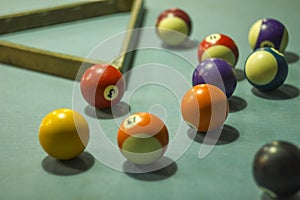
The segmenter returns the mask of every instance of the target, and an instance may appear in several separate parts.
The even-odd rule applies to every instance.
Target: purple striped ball
[[[282,23],[277,20],[268,18],[264,18],[259,20],[254,23],[250,29],[248,37],[249,43],[251,47],[253,50],[264,47],[274,48],[280,51],[280,52],[284,52],[287,45],[289,36],[286,28]]]

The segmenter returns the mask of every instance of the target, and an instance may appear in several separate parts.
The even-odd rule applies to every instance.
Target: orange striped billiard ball
[[[150,164],[160,159],[163,155],[166,150],[168,144],[169,138],[168,131],[164,123],[161,119],[154,115],[150,113],[144,112],[140,112],[131,115],[122,122],[118,131],[117,139],[118,145],[122,154],[130,161],[135,164],[144,165]]]
[[[189,90],[187,92],[184,96],[181,103],[181,110],[183,118],[190,126],[194,128],[200,132],[205,132],[216,129],[222,125],[225,121],[227,117],[228,113],[228,101],[226,96],[224,92],[216,86],[208,84],[201,84],[193,87]]]

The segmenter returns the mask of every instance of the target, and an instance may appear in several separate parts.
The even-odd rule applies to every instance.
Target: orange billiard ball
[[[122,122],[118,131],[117,139],[118,145],[122,154],[130,161],[136,164],[143,165],[150,164],[158,160],[162,157],[166,150],[168,143],[169,138],[168,131],[164,123],[161,119],[154,115],[150,113],[144,112],[140,112],[131,115]]]
[[[44,117],[40,125],[38,137],[39,137],[39,141],[42,147],[47,154],[59,160],[67,160],[72,159],[76,157],[83,152],[89,140],[89,128],[87,122],[82,115],[75,111],[70,109],[62,108],[63,109],[58,109],[51,112]]]
[[[226,96],[224,92],[216,86],[208,84],[201,84],[193,87],[189,90],[187,92],[184,96],[181,102],[181,110],[183,118],[188,124],[200,132],[205,132],[216,129],[222,125],[225,121],[227,117],[228,113],[228,101]]]
[[[119,102],[122,97],[124,93],[125,83],[121,72],[112,65],[104,64],[97,64],[87,69],[83,75],[80,82],[80,87],[82,95],[87,102],[91,105],[97,108],[101,109],[105,108],[109,108]]]

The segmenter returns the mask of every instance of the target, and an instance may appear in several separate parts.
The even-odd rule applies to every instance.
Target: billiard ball
[[[159,118],[153,114],[145,112],[140,112],[131,115],[122,122],[118,131],[117,138],[118,145],[121,152],[127,159],[133,163],[140,165],[145,165],[150,164],[160,159],[163,155],[166,150],[168,143],[169,138],[168,131],[163,121]]]
[[[48,114],[44,117],[40,124],[39,131],[38,135],[40,144],[46,153],[51,156],[59,160],[68,160],[74,158],[83,152],[88,143],[89,139],[89,128],[87,122],[81,114],[75,111],[70,109],[63,108],[61,109],[54,110]]]
[[[221,89],[224,93],[226,93],[227,98],[229,98],[233,93],[236,87],[237,81],[232,66],[226,61],[222,59],[218,58],[210,58],[200,62],[200,63],[194,70],[193,74],[192,79],[193,86],[200,84],[204,84],[206,83],[214,85]]]
[[[81,79],[80,83],[80,87],[82,95],[87,102],[91,105],[97,108],[101,109],[105,108],[109,108],[113,106],[120,101],[124,93],[125,82],[122,75],[120,71],[114,67],[110,65],[104,64],[96,64],[85,71]]]
[[[157,19],[156,24],[156,31],[158,35],[164,43],[170,46],[178,46],[183,44],[187,40],[188,36],[190,36],[192,28],[192,24],[191,19],[188,14],[184,11],[180,9],[176,8],[172,8],[166,10],[161,13]]]
[[[188,125],[200,132],[205,132],[216,129],[222,125],[225,121],[227,117],[228,113],[228,102],[227,98],[225,94],[222,90],[215,86],[210,84],[200,84],[193,87],[187,91],[183,98],[181,102],[181,110],[182,116]]]
[[[286,60],[283,54],[276,50],[272,48],[264,47],[266,48],[260,48],[254,51],[247,59],[245,65],[245,75],[248,81],[256,88],[263,91],[268,91],[273,90],[277,88],[283,84],[288,74],[288,65]]]
[[[289,38],[287,30],[283,24],[277,20],[268,18],[263,18],[265,19],[260,19],[253,24],[250,29],[248,36],[248,40],[251,48],[254,50],[258,48],[265,47],[275,48],[281,52],[285,52],[284,51],[288,43],[288,38]]]
[[[291,196],[297,193],[300,189],[300,149],[295,145],[285,141],[274,141],[265,145],[260,149],[259,149],[254,158],[253,165],[253,175],[256,182],[259,187],[273,198],[278,198]]]
[[[228,36],[224,34],[220,34],[216,33],[215,34],[211,34],[206,37],[206,38],[202,40],[198,47],[198,58],[199,62],[201,62],[209,58],[220,58],[225,60],[230,63],[232,67],[236,67],[235,66],[238,60],[239,54],[238,48],[235,42]]]

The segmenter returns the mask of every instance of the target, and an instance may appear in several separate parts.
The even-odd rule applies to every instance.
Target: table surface
[[[185,124],[178,134],[179,125],[182,121],[179,108],[180,98],[185,91],[174,92],[174,76],[167,73],[173,70],[178,73],[182,80],[191,84],[191,76],[194,66],[178,55],[196,55],[197,49],[194,44],[185,49],[166,49],[157,38],[154,42],[157,48],[142,49],[137,51],[132,69],[145,69],[144,77],[156,77],[161,84],[136,85],[138,78],[129,76],[128,92],[134,90],[127,102],[123,99],[123,105],[131,108],[130,113],[141,111],[150,111],[165,118],[172,142],[180,134],[184,141],[190,141],[189,146],[177,160],[166,154],[165,158],[174,161],[170,166],[156,172],[137,174],[126,173],[113,169],[96,156],[89,149],[76,160],[62,163],[50,158],[42,149],[37,138],[40,121],[48,112],[60,108],[74,108],[74,92],[78,83],[65,79],[22,69],[0,63],[0,118],[1,122],[0,131],[0,199],[154,199],[160,199],[249,200],[267,199],[256,186],[252,176],[252,162],[255,152],[264,144],[274,140],[285,140],[300,146],[299,121],[300,102],[299,97],[299,84],[300,68],[298,57],[300,52],[299,15],[300,0],[258,0],[248,1],[226,0],[192,0],[188,1],[172,0],[146,0],[145,5],[146,10],[144,22],[144,27],[153,27],[156,18],[162,10],[172,7],[182,8],[189,13],[193,21],[192,39],[199,42],[208,34],[218,32],[231,36],[238,44],[240,55],[236,68],[241,73],[246,58],[251,52],[247,39],[249,28],[258,18],[269,17],[276,18],[284,23],[289,31],[290,37],[286,55],[289,62],[289,74],[285,83],[280,89],[268,96],[260,96],[245,79],[240,80],[233,97],[230,101],[231,109],[225,127],[226,131],[208,155],[200,159],[198,155],[203,142],[202,136],[191,139],[191,130]],[[128,12],[114,15],[29,30],[0,36],[0,39],[54,51],[85,57],[99,44],[108,38],[125,30],[129,19]],[[91,107],[84,105],[79,112],[91,121],[99,123],[109,140],[114,144],[119,122],[129,113],[118,116],[117,120],[111,119],[107,113],[99,112],[98,119],[90,114]],[[58,5],[63,1],[32,1],[23,5],[22,1],[12,0],[10,1],[1,1],[0,15],[37,8]],[[175,151],[181,148],[170,144],[169,152]],[[106,148],[100,147],[102,154],[110,155]],[[300,199],[299,194],[292,199]],[[91,141],[90,146],[96,141]]]

